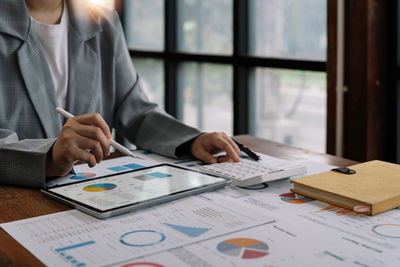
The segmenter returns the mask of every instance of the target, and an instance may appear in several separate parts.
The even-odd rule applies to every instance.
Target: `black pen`
[[[260,156],[259,156],[247,147],[244,145],[235,140],[236,139],[231,138],[236,144],[239,147],[240,151],[244,152],[245,153],[251,158],[257,161],[261,160],[260,159]]]

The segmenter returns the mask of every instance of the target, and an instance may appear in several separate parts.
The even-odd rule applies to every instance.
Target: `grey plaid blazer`
[[[115,129],[132,142],[143,148],[165,155],[174,157],[178,146],[199,135],[200,131],[185,125],[168,115],[148,100],[141,86],[139,77],[131,61],[118,15],[114,12],[97,8],[84,6],[82,0],[67,0],[70,17],[68,37],[69,68],[67,106],[67,110],[76,115],[94,112],[100,113],[111,128]],[[46,154],[52,146],[62,127],[64,119],[55,112],[56,104],[55,91],[48,66],[37,34],[32,30],[29,14],[24,0],[0,0],[0,184],[8,184],[35,187],[45,186],[45,168]]]

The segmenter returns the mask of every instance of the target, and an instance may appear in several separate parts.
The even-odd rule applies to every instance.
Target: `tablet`
[[[213,176],[167,164],[163,164],[137,170],[81,181],[74,183],[45,188],[41,190],[45,195],[63,202],[75,208],[98,218],[106,218],[143,208],[173,200],[187,196],[221,188],[228,184],[230,180]]]

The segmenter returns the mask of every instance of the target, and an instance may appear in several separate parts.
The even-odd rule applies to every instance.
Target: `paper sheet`
[[[46,265],[57,266],[204,266],[400,266],[400,210],[393,210],[371,217],[340,208],[315,200],[291,193],[289,179],[244,188],[230,187],[221,190],[179,200],[152,208],[106,220],[99,220],[74,210],[4,224],[0,226],[36,256]],[[146,164],[131,158],[122,158],[109,161],[95,169],[90,169],[98,176],[114,170],[110,168],[132,164]],[[330,170],[333,166],[304,162],[309,174]],[[191,168],[196,168],[197,161],[185,162],[172,160],[168,162]],[[147,161],[155,164],[162,160],[156,155],[148,154]],[[77,168],[79,172],[89,172],[82,166]]]
[[[206,195],[189,197],[152,208],[105,220],[99,220],[75,210],[58,213],[15,222],[2,224],[2,227],[44,263],[51,266],[99,266],[150,255],[201,241],[213,237],[272,222],[272,218],[266,215],[261,215],[239,206],[232,207],[228,201],[218,196],[210,196]]]
[[[259,213],[271,215],[278,220],[282,220],[288,222],[296,222],[296,226],[306,231],[310,231],[318,233],[335,244],[338,248],[345,246],[354,253],[363,257],[374,258],[389,266],[391,261],[396,264],[400,264],[398,255],[400,251],[400,209],[395,209],[372,217],[341,208],[319,201],[289,192],[291,186],[288,180],[273,182],[256,187],[242,188],[226,188],[213,193],[225,197],[242,205],[246,205],[250,208],[257,209]],[[314,170],[319,172],[331,169],[333,166],[319,166],[319,168],[313,168],[314,163],[304,163],[310,171],[310,174],[314,174]],[[369,266],[377,266],[373,264]]]

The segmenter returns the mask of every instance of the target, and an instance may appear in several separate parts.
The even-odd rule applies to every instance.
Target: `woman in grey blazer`
[[[140,84],[140,78],[131,61],[118,16],[115,12],[85,4],[89,1],[77,0],[65,0],[68,16],[67,47],[67,91],[65,99],[65,108],[73,114],[80,115],[68,120],[65,124],[63,118],[55,112],[57,101],[52,67],[44,52],[45,46],[32,26],[32,18],[48,24],[58,24],[64,8],[63,0],[0,0],[0,183],[36,187],[45,186],[46,177],[62,176],[71,171],[74,162],[82,160],[93,166],[109,154],[110,128],[114,128],[121,134],[140,147],[171,157],[176,157],[183,153],[191,153],[196,157],[206,162],[215,163],[216,159],[210,154],[220,151],[227,151],[227,156],[218,160],[224,161],[229,160],[239,161],[239,149],[225,133],[203,133],[174,119],[148,100]]]

